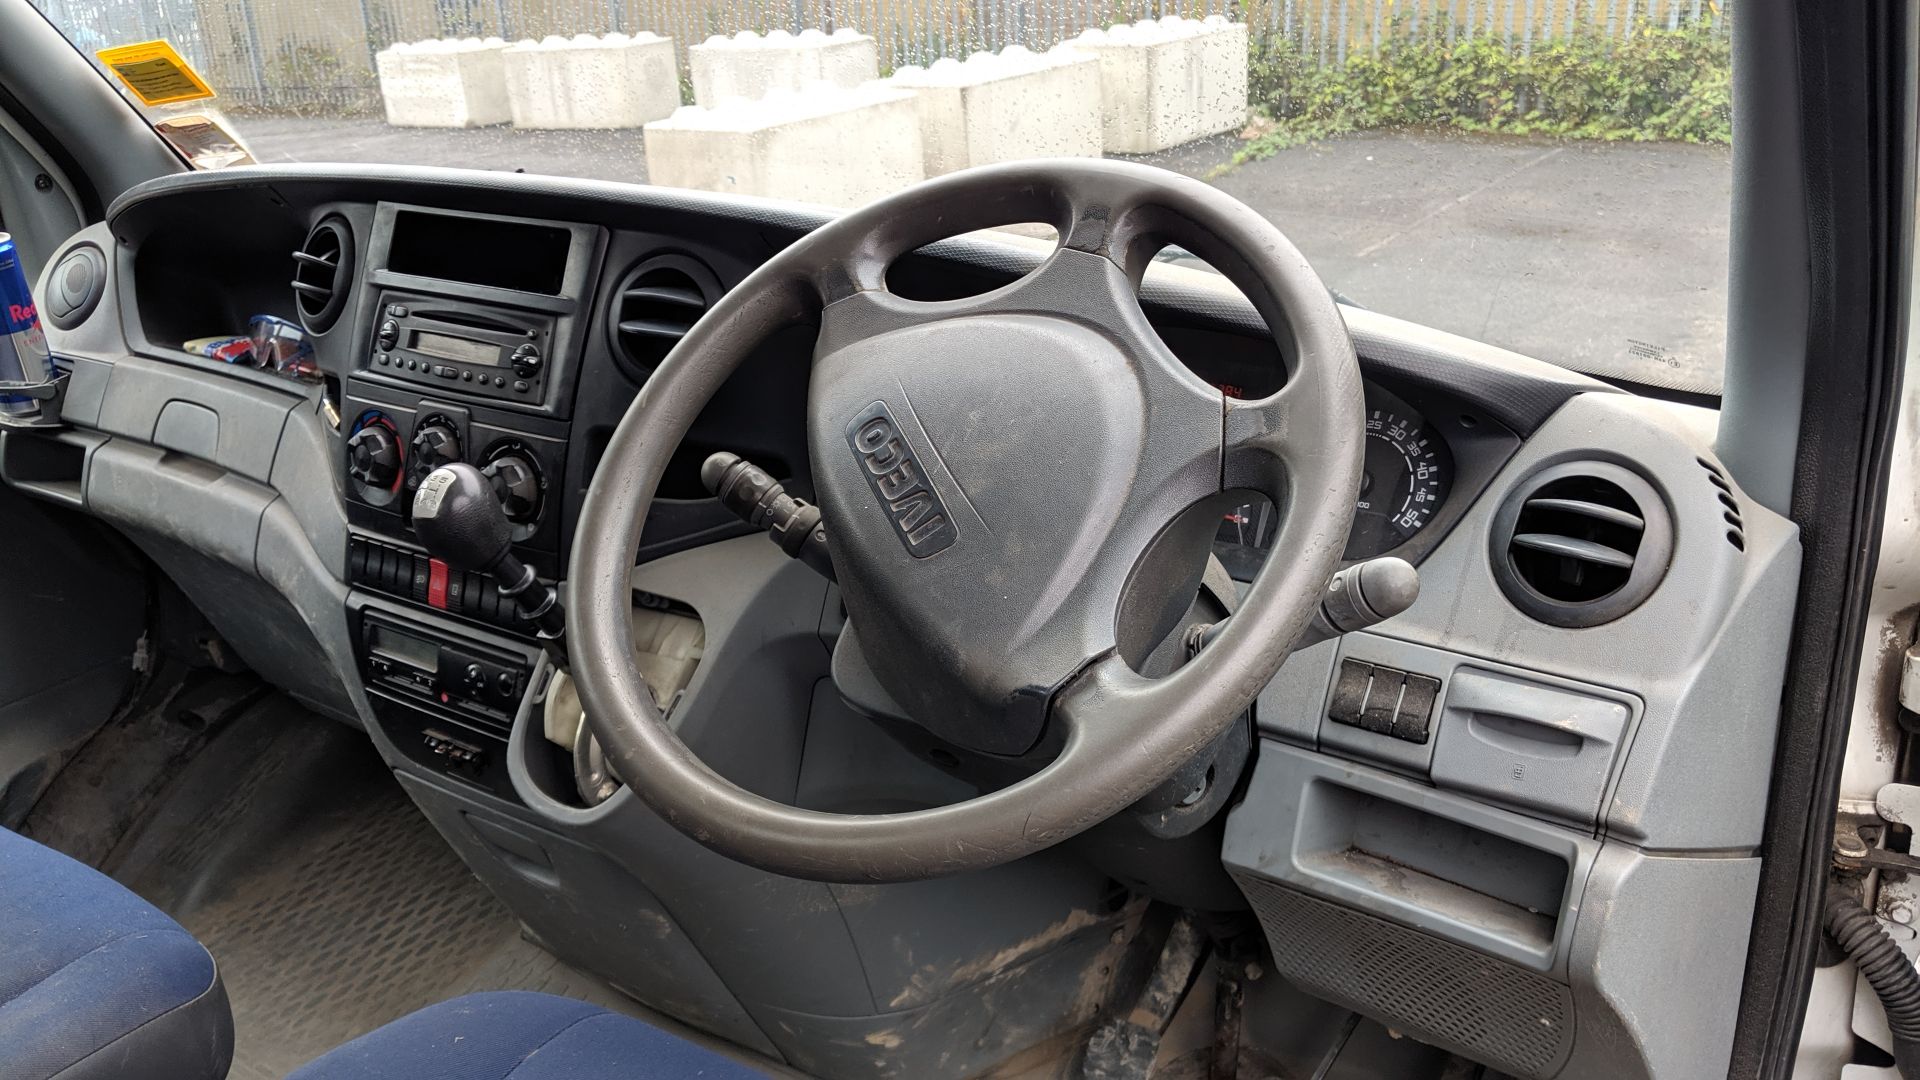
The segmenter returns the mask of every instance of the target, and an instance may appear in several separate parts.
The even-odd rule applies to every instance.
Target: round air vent
[[[1575,462],[1553,466],[1533,474],[1501,504],[1494,523],[1491,554],[1495,578],[1509,599],[1527,615],[1554,626],[1578,628],[1600,625],[1623,616],[1645,600],[1665,574],[1672,551],[1672,531],[1663,500],[1647,482],[1625,468],[1596,462]]]
[[[643,381],[720,295],[719,281],[706,265],[691,257],[677,254],[664,254],[647,258],[630,269],[620,282],[609,310],[609,338],[615,353],[630,374]]]
[[[344,219],[333,217],[321,221],[309,234],[300,248],[293,253],[295,268],[291,286],[295,293],[295,302],[303,324],[309,331],[320,333],[331,327],[343,310],[350,291],[351,277],[355,269],[352,231]]]

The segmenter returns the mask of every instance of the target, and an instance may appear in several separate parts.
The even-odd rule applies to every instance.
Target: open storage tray
[[[1263,878],[1365,912],[1542,973],[1562,974],[1580,897],[1599,842],[1588,837],[1365,767],[1269,741],[1263,743],[1247,796],[1228,822],[1224,858],[1237,877]]]

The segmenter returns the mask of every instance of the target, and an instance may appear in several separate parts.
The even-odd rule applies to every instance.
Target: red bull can
[[[0,382],[45,383],[55,376],[48,346],[38,318],[33,296],[11,234],[0,232]],[[0,395],[0,413],[32,416],[39,412],[38,400],[21,395]]]

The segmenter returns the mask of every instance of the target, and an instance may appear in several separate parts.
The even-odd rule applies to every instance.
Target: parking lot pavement
[[[1545,359],[1691,388],[1716,387],[1723,349],[1731,178],[1728,149],[1680,144],[1599,144],[1413,132],[1368,133],[1299,147],[1217,175],[1216,184],[1260,211],[1289,235],[1332,288],[1364,306]],[[532,132],[501,128],[462,130],[394,129],[375,119],[238,118],[237,125],[262,162],[327,161],[450,165],[645,182],[643,139],[638,131]],[[1190,175],[1211,176],[1230,160],[1235,140],[1219,137],[1144,159]]]

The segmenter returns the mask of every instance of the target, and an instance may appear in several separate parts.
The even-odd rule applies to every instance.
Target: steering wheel
[[[1143,165],[1099,160],[1046,160],[985,167],[933,179],[830,222],[774,256],[710,309],[653,373],[623,418],[593,478],[578,528],[567,588],[573,674],[595,730],[619,774],[652,809],[703,846],[770,871],[819,881],[876,882],[920,879],[999,865],[1070,838],[1140,799],[1213,741],[1270,681],[1315,611],[1351,528],[1363,460],[1363,396],[1352,342],[1330,294],[1293,245],[1259,214],[1207,184]],[[976,753],[1031,757],[1058,749],[1049,763],[1012,785],[949,806],[892,814],[836,814],[793,808],[744,791],[705,766],[665,723],[632,659],[630,577],[649,506],[666,465],[704,405],[753,348],[780,328],[817,319],[820,326],[807,407],[812,472],[848,617],[875,677],[915,723]],[[1242,290],[1266,320],[1288,370],[1282,390],[1259,401],[1228,398],[1187,369],[1154,334],[1135,291],[1153,253],[1171,242],[1197,253]],[[1268,495],[1282,516],[1270,557],[1222,632],[1191,661],[1159,680],[1137,674],[1127,654],[1178,626],[1227,490]],[[913,250],[962,232],[1025,222],[1051,222],[1061,240],[1029,275],[984,295],[939,302],[911,301],[887,290],[888,266]]]

